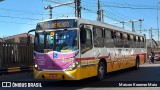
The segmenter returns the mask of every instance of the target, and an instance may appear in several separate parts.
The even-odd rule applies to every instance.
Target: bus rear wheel
[[[98,72],[97,76],[98,80],[103,80],[106,72],[105,71],[105,66],[103,62],[99,62],[98,67]]]

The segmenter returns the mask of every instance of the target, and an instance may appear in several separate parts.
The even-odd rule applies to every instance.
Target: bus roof
[[[60,20],[64,19],[62,20],[69,19],[77,19],[79,23],[87,24],[90,25],[99,26],[104,28],[111,29],[115,31],[118,31],[127,33],[135,35],[144,36],[144,35],[139,33],[127,30],[121,27],[120,27],[106,23],[105,23],[98,21],[93,21],[80,18],[74,17],[65,17],[61,18],[49,19],[46,20],[40,21],[38,22],[44,22],[54,20],[58,20],[62,19]]]

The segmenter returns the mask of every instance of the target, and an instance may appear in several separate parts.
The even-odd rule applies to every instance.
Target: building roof
[[[18,34],[14,35],[5,37],[3,39],[9,38],[17,36],[24,35],[26,34],[27,35],[27,33],[20,33],[22,34]],[[29,34],[30,35],[34,36],[35,35]],[[26,37],[27,37],[28,36],[26,36]]]
[[[22,33],[20,34],[14,35],[2,38],[0,38],[0,42],[4,42],[17,43],[27,42],[27,39],[28,35],[27,37],[28,33]],[[31,38],[31,42],[33,43],[34,39],[34,35],[30,34],[29,34]]]
[[[153,39],[147,39],[146,41],[147,47],[151,47],[151,41],[152,43],[152,47],[158,47],[158,43]]]

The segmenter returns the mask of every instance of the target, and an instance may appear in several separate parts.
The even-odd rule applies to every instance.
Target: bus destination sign
[[[55,20],[44,22],[38,23],[37,28],[37,30],[50,29],[55,29],[68,28],[72,28],[77,27],[77,20],[70,19],[72,20]]]

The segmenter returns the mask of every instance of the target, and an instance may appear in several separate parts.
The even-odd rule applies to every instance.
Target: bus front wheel
[[[139,69],[140,61],[139,62],[139,57],[137,57],[136,60],[135,67],[134,68],[135,70]]]
[[[104,79],[105,73],[105,66],[103,62],[99,62],[98,67],[98,75],[97,76],[98,80],[100,80]]]

